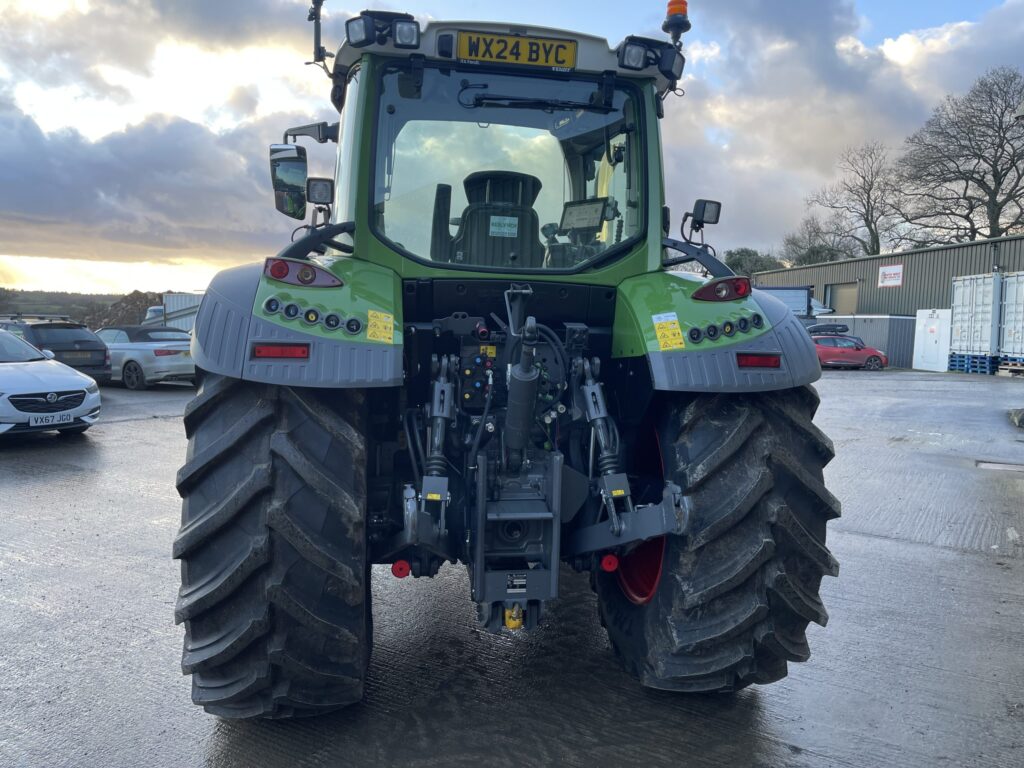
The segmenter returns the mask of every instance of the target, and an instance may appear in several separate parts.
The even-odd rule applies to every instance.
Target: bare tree
[[[780,258],[791,266],[800,266],[818,263],[836,261],[855,257],[857,253],[850,240],[845,234],[842,221],[838,214],[834,214],[824,221],[811,213],[802,220],[797,230],[787,235],[784,239]]]
[[[862,255],[875,255],[900,243],[900,221],[894,204],[897,198],[896,178],[885,145],[879,142],[869,142],[860,146],[850,147],[843,152],[838,161],[839,180],[834,184],[824,187],[808,199],[808,206],[816,206],[832,214],[827,222],[835,226],[834,235],[849,240]]]
[[[1012,119],[1024,97],[1024,74],[1014,68],[1002,67],[989,71],[977,81],[965,96],[946,98],[923,127],[906,140],[905,152],[898,162],[901,193],[897,206],[904,221],[914,227],[909,240],[918,245],[970,241],[1024,231],[1024,123]]]

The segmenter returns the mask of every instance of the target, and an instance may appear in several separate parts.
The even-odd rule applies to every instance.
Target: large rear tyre
[[[186,624],[182,671],[192,675],[192,699],[212,714],[230,718],[311,716],[360,701],[372,640],[368,567],[366,554],[365,403],[362,391],[324,392],[256,384],[205,373],[197,396],[186,409],[185,426],[189,441],[186,465],[178,472],[178,489],[183,498],[182,525],[172,551],[181,562],[182,584],[175,610],[176,622]]]
[[[693,516],[686,536],[672,536],[646,543],[621,561],[618,573],[597,573],[595,580],[601,616],[613,648],[627,670],[650,688],[696,692],[737,690],[752,683],[770,683],[785,677],[789,661],[806,661],[810,654],[804,633],[810,620],[824,626],[828,616],[818,594],[822,575],[838,575],[838,564],[825,546],[826,522],[840,514],[840,503],[824,488],[822,468],[834,456],[831,442],[811,422],[819,401],[812,387],[770,393],[737,395],[698,395],[688,400],[666,395],[653,415],[664,475],[681,486],[693,501]],[[643,455],[640,445],[633,453]]]

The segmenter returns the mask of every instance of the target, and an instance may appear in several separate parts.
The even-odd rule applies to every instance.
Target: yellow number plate
[[[577,41],[559,39],[466,32],[458,32],[458,58],[463,61],[525,65],[561,70],[575,69],[577,54]]]

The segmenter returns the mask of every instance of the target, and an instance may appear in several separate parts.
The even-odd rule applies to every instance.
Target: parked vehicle
[[[102,340],[84,324],[71,321],[70,317],[63,315],[41,315],[15,314],[11,315],[0,315],[0,329],[6,330],[41,350],[53,352],[56,360],[90,377],[100,384],[109,383],[111,375],[111,362],[108,350]]]
[[[813,297],[813,286],[756,286],[756,290],[766,293],[780,300],[797,316],[803,318],[813,318],[834,313],[835,310],[825,305]]]
[[[94,379],[54,359],[54,353],[39,349],[10,332],[0,329],[0,435],[6,435],[57,430],[63,435],[80,434],[89,429],[99,418],[101,407],[100,387]]]
[[[863,341],[860,337],[849,334],[849,325],[837,323],[831,324],[826,323],[809,326],[806,331],[812,336],[841,336],[850,339],[863,346],[865,345]]]
[[[98,335],[107,345],[110,350],[112,366],[112,380],[121,382],[130,390],[142,390],[155,383],[174,381],[195,381],[195,370],[190,351],[191,334],[179,329],[161,326],[111,326],[98,330]]]
[[[664,27],[673,39],[627,36],[616,49],[590,35],[489,22],[418,22],[412,15],[370,10],[346,20],[347,41],[332,58],[321,45],[321,0],[313,0],[314,57],[331,75],[329,91],[342,123],[291,127],[269,153],[275,201],[284,215],[313,222],[275,257],[218,273],[202,299],[192,349],[203,384],[184,416],[189,445],[176,485],[185,502],[173,552],[183,563],[175,619],[185,625],[182,669],[192,676],[192,700],[222,718],[299,718],[360,701],[372,645],[371,564],[388,564],[394,577],[433,578],[444,563],[463,563],[481,627],[490,632],[532,631],[560,593],[563,566],[590,573],[597,608],[616,656],[642,686],[680,692],[725,692],[782,679],[791,663],[808,659],[807,623],[827,623],[818,586],[840,567],[826,547],[826,523],[840,514],[821,472],[833,455],[832,443],[811,423],[820,400],[810,384],[821,376],[810,335],[787,306],[734,273],[704,244],[703,229],[720,219],[721,204],[701,198],[683,218],[682,240],[668,239],[659,125],[682,78],[686,2],[671,2]],[[303,137],[338,144],[335,178],[309,178]],[[711,278],[670,268],[696,261]]]
[[[872,347],[866,346],[858,337],[844,336],[820,335],[813,337],[819,361],[822,367],[863,368],[869,370],[881,370],[888,366],[889,361],[885,352]]]

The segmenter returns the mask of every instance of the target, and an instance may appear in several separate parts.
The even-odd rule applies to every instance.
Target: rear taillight
[[[737,353],[736,357],[738,368],[762,368],[777,369],[781,367],[781,355],[775,354],[749,353]]]
[[[309,359],[310,355],[310,344],[254,344],[252,350],[252,357],[255,359]]]
[[[109,350],[105,351],[104,365],[110,365],[111,363],[111,356]]]
[[[154,350],[154,355],[157,357],[162,357],[175,355],[182,354],[183,350],[159,349]]]
[[[751,286],[749,278],[743,277],[729,277],[713,281],[706,284],[693,293],[692,298],[703,301],[730,301],[748,297],[751,293]]]
[[[344,285],[342,281],[327,271],[310,263],[272,258],[266,261],[265,268],[265,275],[275,280],[293,285],[308,287],[338,287]]]

